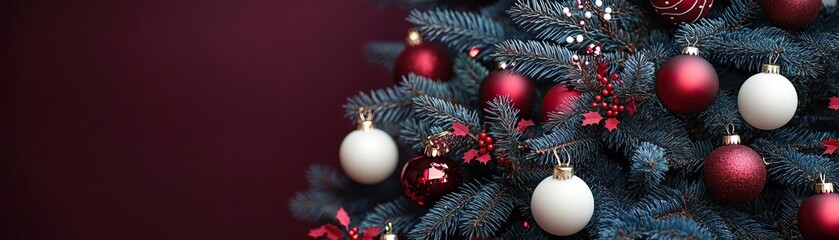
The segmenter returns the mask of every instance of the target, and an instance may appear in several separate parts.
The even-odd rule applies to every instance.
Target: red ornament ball
[[[536,91],[535,87],[530,78],[516,73],[510,70],[503,69],[491,72],[482,82],[479,92],[479,100],[482,109],[489,109],[489,103],[496,97],[507,95],[512,101],[513,107],[520,110],[519,116],[528,116],[531,114],[535,99]]]
[[[407,46],[397,58],[395,62],[394,78],[397,83],[401,82],[403,76],[406,76],[413,72],[416,75],[439,81],[449,81],[453,75],[453,62],[446,50],[434,43],[427,42],[423,42],[417,45]]]
[[[702,111],[712,104],[719,90],[719,82],[717,74],[713,66],[703,58],[695,55],[681,55],[670,59],[665,63],[656,75],[656,93],[661,102],[671,111],[680,114],[687,115],[697,113]]]
[[[762,190],[764,186],[766,178],[766,169],[762,158],[757,152],[747,146],[736,144],[728,144],[720,147],[711,152],[705,161],[703,168],[703,172],[705,187],[715,199],[723,203],[741,203],[746,202],[756,197]]]
[[[556,85],[550,89],[544,97],[542,102],[541,111],[541,115],[542,121],[547,121],[550,112],[563,111],[571,110],[569,109],[574,106],[572,106],[572,97],[580,97],[581,93],[566,86],[559,84],[561,85]],[[602,100],[602,96],[596,96],[594,100],[598,101]]]
[[[664,19],[674,24],[694,22],[707,15],[711,10],[714,0],[650,0],[651,3],[657,13]]]
[[[780,28],[788,30],[797,30],[805,27],[814,21],[822,8],[822,1],[818,0],[767,0],[763,2],[763,8],[765,16],[771,23]]]
[[[437,157],[431,157],[424,155],[420,155],[408,160],[402,171],[401,178],[401,183],[407,196],[413,201],[421,206],[431,205],[445,195],[457,189],[462,183],[462,174],[460,166],[456,164],[453,160],[445,156]]]
[[[831,193],[817,194],[807,199],[800,208],[798,214],[798,222],[800,231],[805,239],[839,239],[839,194]]]

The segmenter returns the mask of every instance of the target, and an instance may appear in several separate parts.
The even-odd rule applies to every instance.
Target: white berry
[[[570,44],[574,42],[575,38],[574,40],[574,37],[569,36],[566,38],[566,42]]]
[[[607,13],[605,14],[604,14],[603,18],[605,19],[603,20],[609,21],[611,18],[611,14]]]

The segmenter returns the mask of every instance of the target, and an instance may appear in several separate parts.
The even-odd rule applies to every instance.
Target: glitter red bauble
[[[453,63],[451,58],[445,50],[437,44],[428,42],[424,42],[417,45],[407,46],[397,58],[395,62],[394,77],[397,83],[401,82],[403,76],[406,76],[413,72],[416,75],[439,81],[447,81],[451,79],[453,74]]]
[[[420,155],[408,160],[403,170],[401,176],[401,183],[407,196],[416,203],[421,206],[431,205],[445,195],[455,190],[462,185],[462,174],[460,166],[456,164],[453,160],[447,157],[431,157],[424,155]]]
[[[535,99],[536,91],[535,87],[531,79],[527,77],[509,70],[502,70],[492,71],[482,82],[479,92],[479,101],[482,109],[488,109],[491,101],[497,97],[507,95],[511,99],[513,107],[520,110],[520,116],[528,116],[531,114]]]
[[[570,110],[572,102],[572,98],[581,96],[581,93],[575,90],[569,88],[564,85],[556,85],[549,90],[544,97],[542,101],[541,110],[541,115],[542,121],[547,121],[550,114],[549,113],[553,112],[566,110]]]
[[[710,12],[714,2],[713,0],[650,0],[651,3],[657,13],[665,20],[675,24],[682,23],[686,23],[694,22],[705,16]]]
[[[763,3],[763,10],[766,17],[774,26],[788,30],[797,30],[805,27],[814,21],[818,15],[822,7],[822,1],[818,0],[765,0]]]
[[[695,55],[679,55],[668,60],[659,71],[656,76],[656,93],[661,102],[671,111],[675,113],[686,115],[697,113],[702,111],[712,104],[719,90],[719,81],[715,70],[713,66],[703,58]]]
[[[800,231],[805,239],[839,239],[839,194],[831,193],[817,194],[807,199],[800,208],[798,214],[798,222]]]
[[[764,186],[766,178],[766,170],[762,157],[755,151],[747,146],[736,144],[732,144],[719,147],[710,153],[704,163],[703,172],[705,187],[717,201],[724,203],[741,203],[746,202],[756,197],[762,190]]]

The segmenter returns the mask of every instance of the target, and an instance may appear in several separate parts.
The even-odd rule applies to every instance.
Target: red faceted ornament
[[[729,135],[724,138],[725,145],[718,148],[710,153],[704,163],[703,172],[705,187],[716,200],[723,203],[741,203],[746,202],[756,197],[762,190],[764,186],[766,178],[766,171],[764,162],[761,156],[754,150],[746,146],[739,144],[739,136],[735,135]]]
[[[685,51],[686,55],[682,55],[672,58],[665,63],[656,75],[656,93],[661,102],[671,111],[676,113],[685,115],[694,114],[702,111],[712,104],[719,90],[719,82],[718,77],[714,68],[708,61],[697,55],[699,50],[693,47],[688,47]]]
[[[674,24],[694,22],[707,15],[711,10],[714,0],[650,0],[651,3],[657,13],[664,19]]]
[[[822,1],[818,0],[767,0],[763,2],[763,10],[766,17],[772,24],[780,28],[788,30],[797,30],[805,27],[814,21],[818,15],[822,7]]]
[[[798,222],[800,231],[805,239],[839,239],[839,194],[833,193],[833,187],[832,183],[817,183],[816,188],[817,194],[807,199],[799,209],[798,216]]]
[[[416,75],[439,81],[449,81],[453,75],[453,61],[446,51],[441,47],[435,43],[423,42],[416,45],[410,45],[405,48],[395,61],[394,78],[397,83],[402,81],[402,77],[408,75],[413,72]]]
[[[536,91],[531,79],[525,76],[515,73],[512,70],[500,69],[492,72],[483,80],[479,92],[479,98],[480,104],[483,109],[488,109],[490,103],[495,97],[507,95],[511,100],[514,107],[520,110],[520,116],[528,116],[531,114],[535,99]]]
[[[555,86],[550,89],[544,97],[542,102],[541,111],[541,115],[542,121],[547,121],[550,112],[552,112],[571,109],[572,105],[571,98],[576,97],[580,97],[581,93],[577,91],[560,84]],[[595,99],[601,99],[602,101],[602,96],[596,96]]]
[[[462,175],[460,167],[450,158],[443,156],[432,157],[424,155],[420,155],[408,160],[403,170],[401,176],[401,183],[407,196],[416,203],[421,206],[431,205],[445,195],[457,189],[462,183]]]

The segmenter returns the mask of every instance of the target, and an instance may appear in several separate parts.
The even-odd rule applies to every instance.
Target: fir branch
[[[495,22],[492,18],[469,12],[463,12],[441,9],[436,9],[423,12],[418,10],[413,10],[407,20],[412,23],[418,26],[418,31],[428,40],[439,40],[452,48],[457,52],[463,52],[467,51],[473,47],[477,47],[483,50],[481,54],[487,54],[491,51],[490,47],[495,44],[505,39],[504,29],[500,24]]]
[[[309,168],[306,175],[310,188],[315,191],[329,191],[342,190],[348,188],[349,180],[345,176],[337,174],[339,173],[327,166],[322,164],[315,164]]]
[[[298,192],[289,202],[289,208],[296,219],[303,221],[314,222],[318,222],[334,218],[335,213],[341,206],[344,199],[340,196],[335,195],[329,192],[319,191]]]
[[[772,180],[781,184],[789,188],[796,189],[806,188],[817,181],[819,174],[825,173],[828,179],[839,179],[839,164],[827,158],[811,154],[806,154],[795,151],[787,147],[778,147],[776,143],[771,142],[765,139],[758,139],[751,145],[754,149],[771,162],[767,167],[767,177]]]
[[[455,60],[454,68],[455,78],[449,83],[452,89],[458,96],[461,102],[471,106],[476,106],[477,104],[478,92],[482,81],[489,74],[489,70],[479,62],[466,55],[462,55]]]
[[[575,81],[581,78],[579,68],[572,64],[571,60],[573,53],[562,47],[536,41],[529,41],[509,40],[496,45],[496,52],[494,56],[498,61],[509,62],[516,62],[514,69],[518,72],[536,79],[551,79],[557,82]]]
[[[792,37],[780,29],[774,28],[759,28],[757,29],[742,29],[736,32],[727,32],[718,34],[710,42],[712,52],[711,59],[719,63],[733,65],[742,70],[757,72],[763,64],[769,63],[770,54],[780,54],[781,74],[788,77],[798,77],[813,78],[823,72],[822,66],[818,64],[817,59],[812,57],[801,45],[792,41]]]
[[[413,96],[429,96],[442,99],[446,99],[452,102],[456,102],[455,94],[447,82],[440,82],[424,77],[415,75],[414,73],[411,73],[407,76],[403,76],[402,82],[400,82],[399,87],[402,91]]]
[[[509,194],[510,188],[496,183],[489,183],[482,187],[479,194],[475,196],[471,202],[465,206],[461,220],[460,226],[461,236],[471,239],[475,237],[489,237],[504,225],[506,221],[513,209],[513,202],[515,199]]]
[[[394,69],[395,61],[397,57],[401,54],[405,47],[405,44],[400,42],[373,42],[365,45],[364,50],[367,60],[371,63],[379,65],[389,70]]]
[[[514,158],[518,155],[520,140],[522,133],[517,130],[517,123],[519,110],[514,108],[512,105],[512,101],[509,96],[504,95],[493,99],[489,104],[489,108],[486,110],[487,114],[485,115],[488,120],[489,126],[489,135],[494,137],[496,141],[493,144],[499,153],[503,153],[509,157]]]
[[[419,218],[421,211],[416,205],[405,197],[403,196],[394,200],[384,203],[378,205],[370,211],[364,219],[359,225],[359,229],[365,229],[369,227],[383,227],[387,222],[391,222],[397,234],[406,234],[419,222]]]
[[[630,159],[631,169],[628,180],[635,185],[641,186],[641,189],[651,189],[657,187],[663,179],[665,174],[668,170],[668,163],[665,157],[664,149],[648,142],[643,142],[639,147],[635,149],[635,152]]]
[[[411,112],[409,107],[412,103],[411,99],[411,95],[399,90],[396,86],[382,89],[373,90],[368,93],[360,92],[358,95],[348,98],[348,102],[343,105],[346,113],[346,117],[354,123],[359,121],[359,108],[363,108],[366,110],[371,110],[374,116],[374,120],[377,124],[398,123],[410,116]]]
[[[654,77],[655,72],[654,65],[646,56],[644,52],[639,52],[632,55],[624,62],[623,71],[620,76],[622,83],[615,85],[615,93],[624,99],[631,97],[642,95],[649,95],[654,93],[654,88],[655,84]]]
[[[480,192],[480,183],[475,182],[469,183],[463,185],[458,192],[447,194],[434,205],[425,215],[420,218],[420,221],[408,234],[409,239],[419,239],[438,240],[458,232],[458,223],[463,213],[462,209],[475,199]]]
[[[528,159],[539,165],[548,166],[553,166],[557,164],[557,160],[553,152],[556,151],[562,161],[566,161],[564,152],[568,153],[572,159],[587,160],[587,156],[600,151],[600,143],[579,129],[555,129],[552,133],[540,137],[526,140],[525,142],[529,149],[531,149],[527,156]],[[573,164],[581,164],[578,161]]]
[[[413,108],[416,114],[416,118],[422,121],[422,123],[443,128],[444,129],[451,129],[451,123],[456,122],[462,123],[470,126],[470,131],[480,131],[481,128],[480,119],[477,112],[459,105],[453,104],[441,99],[428,96],[420,96],[413,99]]]
[[[744,130],[748,128],[743,121],[737,108],[737,101],[735,97],[726,92],[719,92],[714,102],[706,110],[699,113],[698,117],[701,122],[698,131],[715,138],[719,138],[722,134],[726,132],[730,125],[733,125],[735,130],[739,129]]]

